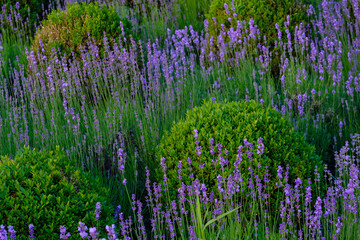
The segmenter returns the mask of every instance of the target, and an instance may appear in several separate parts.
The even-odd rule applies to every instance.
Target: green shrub
[[[36,239],[55,239],[59,238],[59,229],[62,224],[72,233],[77,233],[78,221],[84,222],[89,226],[97,226],[97,222],[95,218],[95,207],[97,202],[101,203],[101,212],[99,222],[102,226],[110,223],[112,209],[106,200],[109,195],[107,188],[102,187],[98,179],[76,168],[74,163],[70,161],[60,150],[37,152],[26,147],[16,155],[14,160],[3,156],[0,160],[0,225],[12,225],[17,232],[18,239],[22,239],[29,236],[28,225],[33,223],[35,232]]]
[[[51,57],[52,47],[60,51],[62,56],[64,52],[69,59],[71,56],[71,52],[74,51],[75,57],[76,59],[80,60],[81,51],[80,46],[86,47],[89,39],[88,34],[93,38],[100,52],[100,57],[103,56],[105,50],[103,41],[105,32],[111,44],[114,40],[118,41],[119,37],[122,33],[120,21],[122,22],[125,36],[128,40],[126,41],[130,43],[130,38],[133,34],[131,23],[127,18],[121,18],[114,9],[105,5],[99,7],[98,3],[80,3],[82,4],[75,3],[73,4],[68,4],[66,10],[62,11],[60,9],[52,11],[47,18],[42,24],[41,28],[37,32],[31,49],[33,50],[36,56],[38,50],[44,49],[43,54],[49,58]],[[39,43],[41,39],[42,45]]]
[[[278,31],[275,26],[277,22],[282,33],[282,40],[285,44],[287,41],[284,24],[288,14],[290,17],[290,22],[289,31],[293,34],[296,26],[303,22],[307,25],[308,19],[306,10],[308,5],[309,4],[314,2],[314,0],[248,0],[234,0],[235,13],[233,10],[232,0],[213,0],[209,12],[206,16],[209,22],[209,34],[214,37],[215,43],[221,29],[221,24],[224,24],[225,31],[228,31],[232,26],[235,30],[237,26],[237,21],[241,21],[246,20],[247,28],[250,19],[254,19],[254,25],[257,25],[262,37],[261,42],[263,44],[263,36],[266,35],[267,43],[271,46],[270,50],[272,51],[274,59],[271,64],[272,70],[278,70],[279,56],[275,57],[275,52],[280,49],[274,49],[275,40],[278,40]],[[228,6],[228,14],[224,6],[225,2]],[[215,16],[217,24],[215,26],[213,19]],[[231,21],[227,20],[230,16]],[[227,38],[225,41],[229,41]]]
[[[307,8],[307,4],[312,3],[307,0],[287,0],[283,1],[279,0],[250,0],[246,1],[238,0],[234,0],[235,8],[235,12],[232,9],[232,0],[214,0],[211,5],[209,13],[207,15],[210,24],[209,27],[209,31],[211,35],[219,34],[221,29],[220,25],[224,24],[226,30],[237,26],[237,20],[249,22],[250,18],[254,20],[254,25],[257,25],[261,33],[266,35],[268,40],[273,43],[277,38],[277,31],[274,24],[278,23],[281,30],[282,30],[283,34],[285,30],[284,23],[288,14],[290,16],[291,22],[289,30],[294,33],[295,26],[303,22],[307,22],[308,18],[306,12]],[[227,14],[224,6],[225,2],[228,6],[230,15]],[[212,18],[215,17],[217,21],[217,25],[214,25]],[[236,18],[233,16],[233,12],[237,14]],[[229,17],[232,17],[231,21],[227,21]]]
[[[99,6],[99,3],[90,3],[88,4],[84,2],[80,4],[76,3],[67,5],[67,10],[62,11],[58,9],[49,14],[47,20],[44,21],[41,28],[37,32],[31,48],[34,52],[34,56],[38,57],[38,51],[41,50],[41,54],[46,56],[47,60],[52,57],[53,47],[57,50],[61,58],[65,53],[66,59],[77,59],[82,67],[81,50],[81,46],[88,50],[89,35],[99,51],[97,56],[93,56],[89,61],[97,61],[104,57],[106,49],[104,42],[104,33],[106,33],[109,45],[108,46],[111,51],[115,42],[119,44],[121,43],[123,47],[128,47],[131,43],[130,39],[133,34],[131,23],[127,18],[121,18],[113,8],[105,5]],[[95,102],[95,97],[91,91],[93,87],[92,74],[95,70],[88,74],[90,81],[84,80],[81,81],[81,87],[86,97],[86,102],[97,103],[103,103],[108,96],[105,94]],[[33,75],[33,71],[29,66],[28,70],[31,75]],[[126,40],[126,44],[124,41],[122,27]],[[56,88],[60,95],[63,93]],[[38,81],[33,83],[38,86]],[[80,98],[75,100],[80,102]],[[32,65],[31,61],[28,66]],[[47,80],[45,75],[45,82]]]
[[[168,188],[173,199],[177,194],[177,190],[181,185],[181,181],[188,185],[192,182],[190,175],[194,172],[194,179],[198,179],[207,186],[209,192],[214,191],[215,196],[219,197],[216,181],[219,174],[226,178],[233,173],[239,145],[244,145],[244,139],[254,144],[255,152],[258,139],[263,137],[264,152],[261,157],[255,153],[253,161],[248,161],[245,156],[239,167],[244,182],[248,184],[249,173],[248,169],[251,165],[255,172],[259,171],[259,175],[262,180],[265,173],[265,166],[269,166],[270,181],[267,185],[270,196],[276,191],[277,169],[280,165],[285,169],[286,164],[290,164],[289,179],[292,185],[297,176],[305,181],[313,175],[316,164],[320,171],[323,167],[320,157],[315,154],[315,148],[305,142],[303,135],[295,131],[286,119],[282,117],[280,113],[271,108],[266,108],[254,101],[244,102],[217,103],[207,102],[202,106],[194,108],[187,113],[186,119],[173,125],[170,133],[166,132],[162,138],[156,152],[156,160],[164,157],[167,168]],[[223,172],[219,164],[213,165],[212,159],[217,159],[218,153],[216,144],[223,144],[222,155],[228,162]],[[198,129],[198,139],[202,154],[197,156],[194,134],[194,129]],[[156,169],[156,179],[160,182],[164,176],[159,163],[159,169]],[[215,155],[210,154],[210,138],[214,138]],[[183,167],[181,172],[182,180],[178,178],[178,163],[181,159]],[[190,157],[193,171],[189,171],[188,157]],[[229,151],[228,156],[223,155],[225,148]],[[205,167],[201,171],[198,167],[205,163]],[[247,148],[243,147],[244,157]],[[258,169],[259,162],[262,167]]]

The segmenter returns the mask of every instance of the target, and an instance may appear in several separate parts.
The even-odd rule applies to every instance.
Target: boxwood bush
[[[52,11],[47,18],[42,24],[41,28],[37,32],[33,44],[31,48],[37,56],[37,50],[41,50],[44,55],[49,59],[53,48],[58,49],[61,53],[61,55],[65,53],[68,59],[71,57],[73,50],[76,59],[80,60],[81,49],[80,46],[86,47],[89,39],[88,34],[94,39],[96,45],[99,49],[100,57],[103,55],[105,50],[103,41],[105,32],[110,42],[121,39],[124,44],[122,36],[121,38],[122,31],[120,22],[122,22],[125,36],[129,43],[130,36],[133,36],[132,26],[130,21],[126,18],[121,18],[115,10],[115,9],[106,5],[99,6],[99,3],[86,3],[84,2],[79,4],[77,3],[67,5],[67,9],[63,11],[59,9]]]
[[[287,39],[285,31],[284,23],[287,19],[288,14],[290,17],[289,31],[293,34],[296,26],[303,22],[305,27],[309,21],[306,10],[309,4],[315,4],[314,0],[245,0],[213,0],[209,12],[206,16],[209,23],[209,34],[214,37],[215,42],[220,33],[222,23],[226,33],[232,26],[235,30],[237,26],[237,21],[246,21],[248,29],[250,19],[254,19],[254,25],[256,25],[260,31],[262,39],[258,42],[264,43],[263,36],[266,35],[267,43],[270,47],[274,59],[271,63],[272,71],[276,77],[275,71],[278,71],[279,58],[280,54],[276,57],[274,52],[280,50],[273,47],[276,39],[278,42],[278,31],[275,26],[277,22],[282,33],[282,41],[287,44]],[[226,11],[224,4],[227,4],[228,8]],[[216,18],[216,24],[214,23],[213,18]],[[229,39],[225,39],[225,41],[229,41]]]
[[[106,49],[104,42],[104,33],[106,33],[109,45],[109,49],[113,49],[112,46],[116,42],[126,48],[131,44],[130,38],[134,35],[132,29],[131,22],[126,18],[121,18],[113,8],[105,5],[99,6],[99,3],[87,3],[84,2],[80,3],[68,4],[66,10],[62,11],[60,9],[54,10],[42,24],[41,28],[37,32],[31,48],[38,62],[39,52],[48,59],[52,58],[54,47],[60,55],[58,59],[63,59],[64,54],[66,56],[65,60],[77,60],[82,67],[81,46],[84,48],[85,52],[89,50],[88,45],[90,39],[99,51],[86,61],[99,61],[104,57]],[[103,94],[101,99],[96,101],[92,91],[94,84],[92,75],[95,70],[88,73],[90,81],[85,78],[81,80],[81,88],[86,97],[86,101],[92,103],[103,103],[109,97]],[[35,76],[31,67],[33,65],[31,61],[35,61],[30,59],[28,71],[31,75]],[[38,78],[32,77],[35,86],[39,84]],[[47,66],[46,64],[37,64],[42,67]],[[60,95],[64,94],[59,89]],[[47,84],[47,78],[45,75],[45,81]],[[75,100],[80,102],[80,99]]]
[[[26,147],[15,156],[15,160],[3,155],[0,160],[0,225],[12,225],[17,232],[18,239],[27,239],[29,235],[28,225],[33,223],[36,239],[59,239],[59,226],[64,225],[72,233],[77,233],[77,229],[79,221],[84,222],[89,226],[97,226],[98,222],[102,227],[111,222],[111,218],[112,208],[107,201],[109,194],[109,190],[100,183],[99,179],[92,176],[75,167],[75,164],[67,158],[59,148],[54,151],[45,151],[39,152]],[[97,202],[101,203],[101,212],[99,222],[96,219],[95,209]]]
[[[186,185],[191,185],[192,181],[197,178],[208,187],[208,193],[213,190],[216,197],[219,197],[216,182],[217,176],[221,175],[226,178],[235,171],[234,164],[237,157],[239,145],[243,145],[243,161],[239,165],[239,169],[245,183],[247,184],[250,174],[248,169],[250,165],[262,180],[265,174],[265,166],[268,166],[270,176],[267,190],[274,203],[279,201],[274,194],[278,188],[276,185],[278,165],[284,168],[288,163],[290,167],[289,174],[289,180],[292,185],[297,177],[301,178],[306,183],[308,178],[313,177],[315,166],[322,172],[323,164],[320,158],[315,152],[315,147],[308,144],[304,139],[304,135],[294,130],[288,121],[278,112],[271,108],[266,108],[254,101],[223,103],[205,102],[203,106],[195,108],[187,112],[186,119],[175,123],[169,132],[165,132],[156,151],[156,159],[160,161],[163,156],[167,167],[168,188],[173,199],[177,197],[177,190],[183,181]],[[255,161],[250,161],[245,157],[247,149],[244,144],[244,138],[250,143],[254,143],[254,148],[256,153],[256,145],[259,138],[263,138],[264,153],[260,156],[255,153],[253,157]],[[211,161],[218,158],[217,143],[222,144],[222,156],[228,161],[223,172],[218,162],[215,166]],[[156,172],[156,180],[160,182],[164,179],[161,164]],[[210,141],[213,137],[215,154],[210,153]],[[197,154],[195,141],[199,142],[201,155]],[[178,161],[182,161],[181,174],[178,173]],[[194,129],[198,129],[198,139],[194,139]],[[205,164],[203,169],[199,169],[200,164]],[[226,148],[229,155],[223,155]],[[188,163],[189,157],[191,161],[191,167]],[[189,177],[194,173],[194,179]],[[181,181],[177,176],[181,175]],[[262,167],[258,168],[259,163]]]

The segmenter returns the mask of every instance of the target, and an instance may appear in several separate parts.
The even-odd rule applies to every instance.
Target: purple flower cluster
[[[62,226],[60,228],[60,239],[67,239],[72,235],[68,232],[67,234],[66,229],[66,227]]]

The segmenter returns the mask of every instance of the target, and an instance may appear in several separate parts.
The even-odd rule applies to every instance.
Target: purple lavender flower
[[[68,239],[71,235],[70,233],[66,233],[66,227],[62,226],[60,226],[60,239]]]
[[[197,155],[200,156],[202,152],[199,150],[201,150],[201,146],[197,146],[196,148],[197,152]]]
[[[163,156],[160,160],[160,163],[162,167],[162,171],[165,173],[166,172],[166,168],[165,159]]]
[[[309,202],[310,204],[312,200],[311,187],[312,186],[308,186],[306,189],[305,202],[305,206],[308,206]]]
[[[34,228],[33,230],[34,226],[35,225],[31,224],[29,226],[29,230],[30,240],[34,240],[35,239],[34,232]]]
[[[9,225],[8,227],[8,231],[10,239],[11,240],[16,240],[16,234],[15,236],[16,232],[13,227],[14,226]],[[1,240],[1,236],[0,238]]]
[[[117,235],[115,231],[115,224],[111,224],[113,225],[111,227],[107,225],[106,224],[106,228],[109,238],[109,240],[114,240],[116,239],[116,235]]]
[[[208,31],[209,23],[207,19],[205,19],[204,22],[204,26],[206,33]]]
[[[177,171],[178,175],[178,179],[180,179],[181,181],[182,177],[180,174],[181,174],[183,165],[182,166],[182,162],[181,159],[178,163],[178,167],[177,165],[178,169]]]
[[[224,3],[224,7],[227,15],[231,14],[230,13],[229,8],[227,3]]]
[[[196,129],[194,129],[194,136],[196,140],[198,137],[198,130]]]
[[[278,23],[276,23],[275,26],[278,31],[278,38],[281,42],[281,39],[282,35],[280,30],[279,27]]]
[[[217,22],[215,17],[212,18],[212,19],[214,23],[215,27],[217,24]]]
[[[315,10],[313,6],[310,4],[307,10],[307,15],[308,17],[314,14]]]
[[[297,239],[301,240],[300,239],[302,240],[303,238],[303,231],[301,230],[298,231],[299,238]]]
[[[260,137],[258,140],[258,144],[257,146],[258,150],[257,148],[257,153],[258,155],[262,155],[264,153],[264,149],[263,138]]]
[[[1,225],[0,228],[0,239],[3,240],[7,240],[7,232],[4,225]]]
[[[82,239],[86,238],[88,236],[87,232],[86,232],[88,228],[87,227],[84,223],[80,222],[79,221],[79,226],[78,228],[79,234]]]
[[[96,227],[91,228],[89,229],[89,233],[92,238],[93,239],[95,239],[93,240],[97,239],[97,237],[98,233]]]
[[[95,211],[96,215],[96,219],[99,220],[99,215],[101,212],[101,203],[99,202],[97,202]]]
[[[244,141],[244,145],[245,147],[249,147],[250,145],[250,144],[245,137]]]
[[[196,232],[194,231],[194,227],[193,226],[189,226],[188,229],[189,229],[189,233],[190,237],[189,235],[189,240],[198,240],[197,235],[196,237]]]
[[[336,234],[339,235],[340,235],[341,228],[343,224],[342,225],[341,218],[342,217],[338,217],[337,219],[336,228]]]
[[[283,170],[281,166],[278,166],[277,175],[279,180],[281,180],[283,178],[282,174]]]
[[[124,153],[123,149],[119,148],[118,153],[119,160],[118,163],[118,168],[123,174],[125,170],[125,158],[126,154]]]

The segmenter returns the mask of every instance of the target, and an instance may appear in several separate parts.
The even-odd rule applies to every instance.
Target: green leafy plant
[[[31,75],[36,75],[37,68],[31,68],[35,61],[39,61],[38,66],[43,67],[47,64],[41,64],[44,55],[48,60],[53,58],[54,53],[54,49],[58,52],[59,58],[63,58],[64,54],[66,59],[76,60],[80,62],[81,67],[83,64],[82,51],[94,53],[90,57],[86,57],[86,61],[96,62],[105,56],[108,49],[113,50],[114,44],[117,43],[119,48],[126,48],[130,47],[133,34],[131,23],[127,18],[121,18],[113,8],[105,5],[99,6],[98,2],[88,4],[84,2],[80,4],[76,3],[67,5],[67,9],[63,11],[59,9],[53,11],[43,23],[41,28],[37,32],[31,48],[34,52],[36,60],[30,59],[28,70]],[[96,104],[94,94],[91,90],[94,86],[94,81],[92,75],[95,69],[88,73],[89,80],[85,79],[81,79],[81,86],[86,96],[86,101]],[[97,101],[103,103],[107,96],[102,96],[102,100]],[[38,85],[38,79],[34,77],[34,84]],[[107,43],[104,41],[105,35],[106,33]],[[47,76],[44,76],[46,83],[48,80]],[[76,101],[82,101],[78,98]],[[60,96],[62,94],[60,89]]]
[[[209,27],[209,31],[211,35],[219,34],[221,28],[221,24],[224,24],[226,30],[237,26],[237,20],[249,22],[250,18],[254,20],[254,25],[257,25],[262,35],[265,34],[270,42],[274,42],[277,38],[277,31],[274,24],[278,23],[283,33],[285,30],[284,23],[286,20],[287,15],[290,15],[291,23],[289,26],[289,31],[294,32],[295,26],[302,22],[307,22],[308,17],[306,13],[307,5],[312,1],[295,0],[297,1],[289,0],[282,1],[278,0],[251,0],[247,1],[239,0],[234,1],[235,12],[233,9],[232,0],[214,0],[211,5],[209,13],[207,15],[210,24]],[[224,6],[225,2],[228,5],[229,15]],[[215,25],[212,19],[214,17],[216,18],[217,24]],[[231,21],[227,20],[230,16]]]
[[[167,181],[170,196],[174,199],[177,195],[177,189],[181,187],[181,182],[190,185],[197,178],[208,187],[208,193],[214,190],[215,196],[219,197],[216,181],[218,175],[222,175],[223,179],[227,178],[235,169],[234,165],[241,144],[243,159],[239,165],[239,169],[245,183],[248,183],[250,174],[248,169],[251,167],[262,180],[266,174],[264,166],[268,166],[270,176],[267,191],[272,197],[277,191],[277,172],[278,166],[282,166],[285,173],[285,166],[289,163],[289,180],[292,184],[298,176],[305,182],[312,177],[316,166],[321,174],[323,167],[321,159],[315,153],[315,148],[307,143],[301,133],[297,132],[281,114],[272,108],[266,108],[254,101],[242,102],[218,103],[205,102],[203,106],[194,108],[187,113],[186,119],[174,124],[170,133],[166,131],[156,151],[156,159],[165,158]],[[262,156],[255,153],[251,162],[247,156],[247,151],[251,149],[244,144],[244,139],[253,144],[254,152],[259,138],[263,139],[264,148]],[[223,144],[221,156],[228,162],[222,171],[220,164],[220,160],[218,156],[218,143]],[[161,183],[164,174],[160,166],[156,171],[156,179]],[[197,153],[195,140],[199,142],[201,155]],[[182,161],[181,173],[177,172],[179,161]],[[198,129],[198,138],[194,139],[194,129]],[[215,148],[215,153],[210,153],[211,145]],[[214,145],[209,144],[213,137]],[[275,197],[273,202],[280,202]],[[191,167],[188,162],[189,157],[191,161]],[[250,189],[244,189],[245,194]],[[203,169],[198,167],[204,164]],[[229,154],[224,154],[227,149]],[[181,181],[177,176],[181,175]],[[259,163],[262,167],[258,167]]]
[[[68,231],[73,233],[77,232],[78,223],[81,221],[93,226],[111,222],[111,213],[112,209],[106,199],[109,195],[109,190],[101,185],[98,178],[94,178],[89,174],[75,167],[75,163],[70,161],[58,147],[55,151],[47,151],[37,152],[26,147],[18,152],[14,159],[4,156],[0,160],[0,225],[12,225],[17,232],[16,235],[21,239],[29,236],[28,226],[32,223],[35,227],[35,233],[38,239],[55,239],[59,237],[59,229],[61,225],[67,226]],[[95,207],[97,202],[101,203],[101,210],[100,219],[96,221]]]
[[[66,10],[62,11],[58,9],[51,12],[43,23],[41,27],[37,32],[31,48],[37,56],[38,50],[49,59],[53,48],[60,51],[61,55],[65,54],[67,58],[71,57],[73,50],[76,59],[80,60],[81,49],[80,46],[86,47],[89,40],[88,33],[94,41],[100,52],[100,57],[104,55],[105,50],[104,45],[104,34],[105,32],[110,42],[119,41],[124,42],[123,37],[120,35],[124,34],[124,37],[128,39],[127,42],[129,42],[130,36],[133,36],[132,26],[130,22],[127,18],[121,18],[114,9],[105,5],[99,7],[98,3],[80,3],[82,4],[75,3],[73,4],[68,4]],[[124,32],[122,31],[121,22],[122,22]]]
[[[235,30],[237,26],[237,21],[244,21],[248,24],[251,18],[254,21],[253,26],[257,25],[257,27],[260,31],[261,39],[257,41],[264,44],[263,36],[266,35],[266,41],[269,46],[273,56],[271,64],[272,72],[277,73],[279,69],[278,67],[280,60],[280,54],[275,55],[275,52],[279,52],[280,48],[278,44],[276,49],[275,46],[275,41],[279,42],[278,35],[278,31],[275,26],[277,22],[282,33],[282,39],[283,43],[287,43],[287,36],[284,24],[287,20],[287,15],[290,15],[290,24],[288,28],[290,33],[294,34],[295,26],[303,22],[305,27],[309,21],[306,10],[309,4],[315,2],[311,0],[245,0],[213,0],[209,12],[206,16],[209,23],[209,34],[214,37],[215,42],[221,31],[221,25],[224,26],[224,32],[228,31],[232,26]],[[227,9],[225,9],[224,4],[227,4]],[[214,17],[216,20],[216,25],[213,19]],[[229,39],[225,39],[225,41],[229,41]]]

